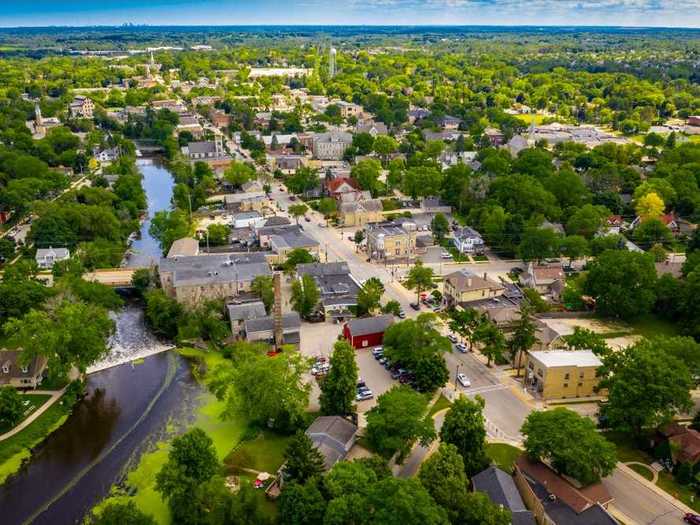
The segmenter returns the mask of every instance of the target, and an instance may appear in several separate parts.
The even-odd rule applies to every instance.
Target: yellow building
[[[369,225],[366,230],[367,236],[367,251],[371,259],[378,262],[403,261],[412,259],[415,255],[415,248],[416,235],[415,231],[405,228],[400,225],[391,223]]]
[[[501,296],[505,290],[504,286],[487,278],[486,273],[482,277],[466,270],[460,270],[450,274],[445,277],[444,286],[444,294],[448,304],[453,305],[483,300]]]
[[[597,396],[602,394],[595,391],[598,381],[596,374],[597,370],[602,364],[599,358],[590,350],[571,351],[567,350],[554,350],[550,351],[533,351],[528,353],[525,361],[527,384],[535,390],[544,400]]]
[[[371,199],[362,201],[346,202],[341,203],[339,209],[339,216],[340,220],[344,226],[363,226],[367,224],[382,222],[384,220],[383,209],[380,199]]]

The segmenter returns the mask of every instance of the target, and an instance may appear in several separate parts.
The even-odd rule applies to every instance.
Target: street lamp
[[[455,384],[455,399],[457,396],[457,385],[459,373],[460,369],[462,365],[460,362],[457,366],[456,370],[455,381],[454,386]]]

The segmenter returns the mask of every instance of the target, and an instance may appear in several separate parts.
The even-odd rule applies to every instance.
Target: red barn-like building
[[[385,330],[393,323],[393,315],[389,314],[379,316],[359,319],[354,319],[346,323],[343,329],[343,335],[355,349],[377,346],[381,345],[382,343]]]

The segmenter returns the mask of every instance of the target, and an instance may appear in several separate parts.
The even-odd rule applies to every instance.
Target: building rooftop
[[[227,304],[227,310],[231,321],[244,321],[267,316],[266,310],[262,301],[253,301],[255,302],[241,303],[238,304],[234,303]]]
[[[188,150],[190,154],[203,154],[216,153],[217,149],[216,147],[216,143],[212,141],[202,141],[200,142],[190,142],[187,146]]]
[[[549,351],[533,351],[529,352],[531,356],[547,367],[558,367],[579,366],[579,367],[602,366],[601,360],[590,350],[553,350]]]
[[[43,248],[37,249],[36,254],[36,259],[43,259],[48,256],[52,256],[58,259],[64,259],[70,256],[69,250],[66,248],[54,248],[50,247],[45,249]]]
[[[193,238],[181,238],[173,242],[167,255],[168,258],[191,256],[197,256],[199,253],[199,242]]]
[[[337,462],[345,458],[347,453],[354,443],[358,428],[355,424],[339,416],[322,416],[315,419],[306,431],[307,434],[324,457],[324,465],[326,469],[330,469]]]
[[[354,337],[378,333],[383,333],[387,328],[393,324],[394,318],[392,314],[385,314],[379,316],[356,319],[348,321],[347,326],[350,332],[350,335]]]
[[[251,333],[273,331],[274,327],[274,317],[270,316],[263,317],[245,320],[244,324],[246,333]],[[301,326],[301,320],[299,314],[295,312],[290,312],[292,313],[283,314],[282,319],[282,324],[283,330],[290,331],[298,331]]]
[[[319,263],[301,264],[297,266],[297,275],[311,275],[318,286],[321,296],[321,300],[324,306],[356,304],[358,294],[361,287],[351,274],[347,263],[343,262],[337,263]]]
[[[512,514],[512,523],[515,525],[535,525],[535,520],[532,513],[526,507],[519,492],[512,476],[495,466],[491,466],[472,477],[472,483],[475,490],[487,494],[494,503],[509,510]]]
[[[179,286],[206,285],[218,283],[247,282],[260,275],[273,275],[266,261],[265,254],[253,252],[235,255],[229,254],[190,256],[167,258],[161,258],[159,268],[160,272],[173,272],[173,286]]]
[[[447,275],[445,278],[456,290],[460,291],[481,290],[485,289],[494,290],[500,290],[504,289],[503,285],[489,279],[485,276],[481,277],[465,269],[462,269]]]
[[[46,357],[40,356],[33,357],[26,366],[20,365],[20,358],[23,350],[8,350],[0,349],[0,385],[9,384],[11,379],[33,378],[42,373],[46,367],[48,361]]]

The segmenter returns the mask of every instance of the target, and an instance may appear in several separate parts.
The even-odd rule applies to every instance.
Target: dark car
[[[420,310],[420,305],[417,303],[410,303],[410,307],[415,310],[417,311]]]
[[[304,219],[307,222],[311,222],[311,219],[309,217],[305,216]]]
[[[688,513],[687,512],[684,516],[683,521],[692,525],[700,525],[700,515]]]

